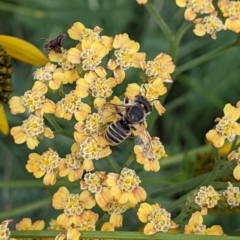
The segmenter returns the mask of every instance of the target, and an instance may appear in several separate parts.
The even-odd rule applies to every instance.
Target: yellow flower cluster
[[[189,21],[194,21],[195,25],[193,32],[198,36],[203,36],[206,34],[210,34],[213,39],[216,39],[216,33],[222,30],[226,30],[227,29],[236,33],[240,33],[240,1],[218,0],[217,5],[222,15],[226,18],[225,23],[223,23],[221,19],[217,17],[218,13],[215,6],[213,5],[212,0],[176,0],[176,4],[180,7],[186,7],[184,14],[185,19]]]
[[[147,130],[147,116],[152,113],[153,106],[160,116],[166,111],[158,99],[167,92],[167,84],[172,82],[171,75],[174,71],[175,67],[170,56],[164,53],[160,53],[152,60],[146,60],[146,53],[139,52],[140,44],[132,39],[125,33],[112,37],[101,35],[102,29],[98,27],[91,29],[86,28],[82,23],[76,22],[68,31],[69,37],[77,42],[74,48],[65,49],[57,39],[61,36],[45,45],[44,49],[49,50],[49,62],[44,66],[36,70],[33,74],[34,83],[32,88],[28,90],[21,96],[14,96],[8,101],[12,114],[26,113],[28,118],[23,121],[21,126],[15,126],[10,130],[16,144],[26,143],[29,149],[34,150],[45,137],[54,139],[55,135],[67,131],[59,126],[56,119],[63,119],[74,122],[73,130],[67,134],[74,139],[71,150],[62,158],[55,149],[50,148],[41,154],[37,153],[30,154],[25,168],[37,178],[43,178],[44,185],[54,185],[58,178],[67,177],[70,182],[80,181],[80,191],[72,193],[64,185],[53,195],[52,204],[54,208],[63,211],[56,219],[50,222],[50,230],[68,229],[67,237],[75,238],[79,237],[79,231],[94,231],[99,215],[91,210],[97,205],[110,215],[109,220],[101,226],[104,231],[114,231],[114,228],[123,226],[123,214],[129,209],[146,200],[147,194],[141,185],[141,180],[134,170],[126,167],[117,173],[101,171],[95,171],[95,161],[110,155],[112,151],[111,147],[119,144],[132,135],[135,141],[134,152],[136,156],[136,161],[143,166],[146,171],[160,171],[159,160],[167,156],[163,145],[158,137],[151,137]],[[169,213],[159,207],[159,209],[151,213],[156,231],[166,232],[172,225]],[[123,99],[113,95],[115,87],[122,84],[125,78],[127,70],[131,68],[137,68],[141,73],[140,85],[137,79],[128,84],[123,93]],[[59,234],[56,239],[63,239],[64,235]],[[157,222],[158,216],[162,216],[162,222]],[[51,94],[59,95],[51,99]]]
[[[216,207],[224,207],[229,208],[227,207],[233,208],[239,206],[240,202],[240,192],[239,187],[235,187],[229,182],[228,181],[228,186],[226,190],[222,191],[216,191],[211,185],[207,186],[202,186],[198,191],[193,194],[195,204],[196,204],[198,209],[200,207],[202,216],[203,215],[207,215],[208,211],[208,209]],[[194,208],[196,207],[195,205]]]
[[[215,128],[211,130],[206,134],[206,138],[213,143],[213,145],[217,148],[219,148],[223,146],[225,142],[226,139],[230,142],[231,142],[237,137],[240,135],[240,125],[237,121],[239,120],[240,116],[240,109],[238,105],[235,107],[228,103],[229,104],[226,104],[223,110],[224,114],[224,118],[216,118],[215,122],[218,122]]]

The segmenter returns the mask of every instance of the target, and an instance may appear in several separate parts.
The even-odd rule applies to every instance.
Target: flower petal
[[[21,61],[34,65],[43,65],[47,63],[49,61],[45,55],[36,47],[32,44],[24,40],[11,36],[4,35],[0,35],[0,45],[2,45],[8,54],[12,57]]]

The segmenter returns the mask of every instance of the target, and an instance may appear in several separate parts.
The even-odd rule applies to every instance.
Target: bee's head
[[[151,104],[144,96],[140,95],[136,95],[134,101],[136,103],[140,104],[144,110],[146,115],[150,114],[152,111],[152,106]]]

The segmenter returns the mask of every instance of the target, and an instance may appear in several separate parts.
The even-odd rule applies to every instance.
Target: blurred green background
[[[164,106],[167,110],[165,114],[155,120],[154,114],[149,118],[151,135],[160,137],[170,157],[180,153],[185,153],[178,163],[172,164],[166,161],[161,170],[157,173],[143,171],[141,166],[135,163],[129,165],[141,176],[142,184],[149,194],[194,176],[195,156],[188,156],[187,151],[205,145],[205,133],[214,126],[214,119],[223,115],[222,110],[225,104],[229,102],[234,105],[239,99],[239,77],[240,73],[239,48],[233,48],[226,51],[217,57],[184,72],[176,77],[172,87],[164,101]],[[11,35],[24,39],[36,45],[41,49],[48,39],[53,39],[61,33],[66,33],[73,23],[79,21],[89,28],[100,27],[104,29],[102,35],[113,36],[120,33],[128,33],[131,39],[139,42],[141,46],[140,51],[147,52],[147,60],[151,60],[161,52],[169,54],[169,43],[145,7],[129,0],[73,0],[69,1],[63,0],[0,0],[0,34]],[[3,136],[0,132],[0,179],[1,183],[0,196],[0,220],[13,218],[15,224],[23,217],[30,217],[34,220],[43,219],[49,222],[52,217],[56,217],[62,211],[55,211],[51,206],[51,195],[63,184],[70,184],[64,180],[58,181],[56,186],[49,187],[42,185],[42,179],[37,180],[24,168],[30,151],[25,144],[15,145],[11,136]],[[192,23],[181,42],[175,62],[176,68],[236,39],[236,34],[226,31],[218,33],[215,41],[208,36],[200,38],[195,36],[192,31],[193,25]],[[175,1],[163,0],[156,0],[153,4],[157,11],[165,21],[174,34],[184,22],[183,14],[184,10],[175,6]],[[21,95],[33,85],[32,73],[37,68],[13,59],[14,72],[13,79],[14,91],[12,95]],[[74,140],[61,136],[57,136],[53,141],[44,139],[33,152],[41,153],[49,147],[59,151],[60,156],[65,156]],[[230,214],[213,213],[213,217],[209,217],[207,222],[221,224],[226,232],[239,231],[239,217],[231,212]],[[121,167],[132,150],[133,142],[131,138],[113,149],[113,156]],[[136,214],[132,210],[124,216],[123,230],[136,230],[143,226],[137,219]],[[128,83],[138,82],[139,70],[128,70],[123,84],[116,88],[116,94],[121,95]],[[28,114],[11,115],[5,103],[6,112],[10,127],[17,126],[26,118]],[[162,196],[149,200],[150,203],[159,202],[165,207],[183,194],[180,192],[173,196]],[[104,159],[96,163],[100,170],[113,171]],[[77,42],[66,38],[63,43],[65,48],[73,47]],[[74,122],[60,121],[62,127],[71,131]],[[79,188],[79,182],[71,184],[75,190]],[[173,212],[173,217],[178,213],[179,209]],[[127,149],[124,153],[121,149]]]

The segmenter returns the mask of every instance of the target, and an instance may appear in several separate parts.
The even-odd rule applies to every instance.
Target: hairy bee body
[[[123,118],[118,121],[115,121],[110,124],[107,129],[105,135],[106,139],[112,144],[110,145],[117,145],[124,141],[126,139],[131,135],[131,130],[128,123]]]
[[[132,135],[132,130],[135,130],[135,127],[141,124],[145,121],[147,115],[151,113],[152,109],[152,106],[146,98],[141,95],[137,95],[130,103],[128,98],[125,99],[124,107],[124,111],[118,110],[116,112],[120,117],[121,118],[117,121],[112,122],[107,128],[105,133],[105,137],[111,145],[117,145],[124,141],[126,139],[131,135]]]

